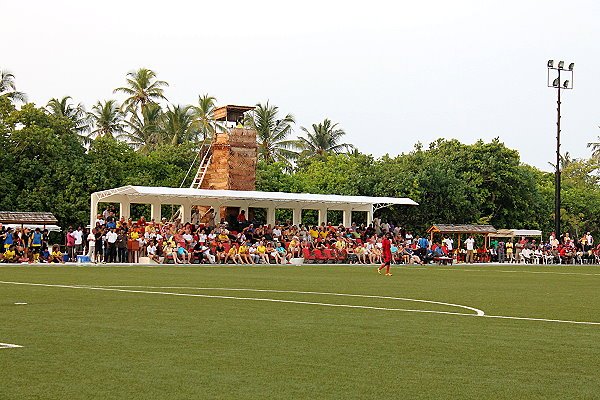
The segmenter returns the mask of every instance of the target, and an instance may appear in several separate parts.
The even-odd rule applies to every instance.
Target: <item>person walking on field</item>
[[[475,241],[472,234],[468,239],[465,240],[465,243],[467,252],[466,256],[465,263],[473,263],[473,262],[474,245]]]
[[[383,237],[382,242],[383,263],[377,270],[378,274],[381,274],[381,270],[386,266],[386,276],[393,276],[390,272],[390,266],[392,258],[391,247],[391,243],[390,239],[391,235],[392,234],[388,233]]]

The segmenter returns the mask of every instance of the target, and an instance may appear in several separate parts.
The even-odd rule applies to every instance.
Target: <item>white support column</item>
[[[327,208],[321,208],[323,209],[318,209],[318,224],[320,225],[323,223],[327,224]]]
[[[275,207],[271,207],[267,208],[267,224],[272,226],[274,225],[276,221],[275,216]]]
[[[349,228],[351,226],[352,222],[352,209],[350,208],[348,209],[344,209],[343,212],[343,224],[345,228]]]
[[[182,204],[180,204],[181,209],[180,215],[182,225],[183,224],[190,222],[191,218],[191,204],[188,202],[182,202]]]
[[[130,211],[130,204],[129,199],[125,199],[120,202],[119,203],[119,218],[121,217],[125,217],[125,220],[129,220],[131,212]]]
[[[292,210],[293,212],[292,224],[297,226],[301,224],[302,222],[302,209],[300,208],[295,208]]]
[[[221,209],[220,204],[216,203],[211,205],[211,206],[213,209],[215,214],[214,216],[215,224],[218,225],[220,224],[221,218]]]
[[[367,225],[372,224],[373,220],[373,216],[374,212],[372,207],[371,205],[371,209],[367,211],[366,221]]]
[[[162,217],[161,212],[161,203],[159,202],[155,202],[151,203],[151,212],[150,219],[154,219],[155,222],[158,223],[160,222]]]
[[[91,195],[90,202],[90,225],[91,229],[95,228],[95,223],[96,217],[98,213],[98,201],[96,196],[93,192]]]

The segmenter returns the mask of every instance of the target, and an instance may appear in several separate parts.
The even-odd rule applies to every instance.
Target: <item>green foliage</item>
[[[115,99],[97,103],[89,114],[69,97],[51,99],[44,109],[27,103],[17,110],[16,104],[25,101],[25,94],[16,91],[14,76],[5,70],[0,73],[0,162],[3,172],[0,176],[0,210],[52,211],[63,225],[82,224],[88,220],[89,197],[92,192],[130,184],[168,187],[189,186],[194,174],[186,175],[202,143],[224,127],[214,122],[215,97],[207,95],[199,96],[197,105],[161,106],[167,82],[159,81],[152,70],[141,68],[128,74],[126,85],[115,90],[127,96],[120,110]],[[391,207],[377,211],[383,219],[398,222],[407,228],[421,232],[433,223],[489,223],[498,228],[536,228],[548,232],[553,230],[554,208],[554,175],[521,163],[518,151],[508,148],[496,138],[488,143],[479,141],[471,145],[441,138],[426,146],[417,142],[413,151],[393,157],[387,155],[377,159],[341,142],[345,132],[327,119],[309,129],[301,128],[305,137],[290,141],[294,120],[292,114],[280,114],[278,107],[267,103],[256,105],[255,111],[246,114],[244,125],[257,130],[258,151],[257,190],[393,197],[409,197],[419,203],[419,207]],[[567,152],[561,157],[562,183],[562,219],[564,230],[578,236],[587,231],[595,232],[600,224],[600,208],[599,143],[590,143],[593,153],[589,160],[572,159]],[[94,122],[96,140],[84,135],[90,129],[90,120]],[[147,212],[138,206],[135,212]]]

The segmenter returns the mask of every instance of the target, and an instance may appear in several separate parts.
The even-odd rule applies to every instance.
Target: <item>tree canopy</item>
[[[3,71],[0,86],[0,164],[4,167],[0,179],[0,209],[19,211],[52,211],[63,226],[88,223],[89,193],[129,184],[155,186],[179,186],[195,158],[199,143],[223,128],[213,120],[215,98],[207,94],[198,96],[198,105],[163,105],[166,82],[158,81],[153,70],[141,69],[128,74],[127,86],[116,90],[128,96],[121,107],[116,100],[98,101],[87,114],[83,105],[72,100],[69,96],[51,99],[43,109],[30,103],[21,105],[26,95],[16,91],[15,76]],[[433,223],[489,223],[498,228],[533,228],[549,232],[553,230],[554,175],[522,163],[518,151],[509,148],[498,139],[465,144],[453,139],[440,138],[427,146],[417,143],[412,151],[394,156],[388,155],[377,158],[362,152],[342,140],[346,132],[328,119],[301,129],[301,138],[292,138],[295,121],[291,113],[280,113],[278,106],[266,102],[257,104],[253,113],[247,113],[244,125],[258,130],[257,190],[376,196],[409,197],[419,203],[419,207],[398,207],[379,210],[380,217],[396,222],[409,229],[421,232]],[[561,217],[565,231],[577,236],[587,231],[597,232],[600,225],[600,185],[598,143],[591,143],[593,153],[589,159],[573,159],[567,154],[562,155],[562,202]],[[90,130],[94,139],[83,142],[82,137]]]

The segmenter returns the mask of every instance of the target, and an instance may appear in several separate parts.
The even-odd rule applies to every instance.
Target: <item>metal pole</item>
[[[561,114],[561,104],[560,69],[558,71],[558,81],[559,83],[558,88],[557,111],[557,134],[556,161],[555,184],[555,237],[560,240],[561,226],[560,228],[561,220],[560,222],[561,199],[561,191],[560,150],[560,136],[561,128],[560,130]]]

